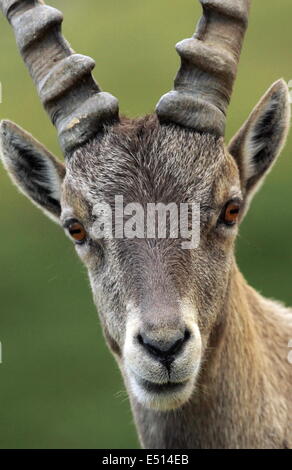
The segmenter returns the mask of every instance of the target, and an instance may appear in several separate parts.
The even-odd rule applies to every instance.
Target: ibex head
[[[88,269],[94,297],[107,341],[119,364],[132,398],[146,406],[161,410],[177,408],[192,396],[212,331],[221,323],[225,304],[230,296],[229,285],[234,263],[233,249],[238,227],[253,194],[278,155],[286,137],[289,121],[288,89],[281,79],[270,88],[227,148],[224,143],[225,121],[248,19],[249,0],[200,0],[203,7],[203,16],[193,37],[179,43],[177,49],[181,59],[181,67],[175,80],[174,90],[162,97],[154,115],[134,120],[119,117],[117,100],[109,94],[101,92],[91,75],[94,63],[90,58],[75,54],[60,34],[61,14],[39,1],[0,0],[0,4],[14,30],[20,51],[35,83],[41,99],[58,131],[60,143],[65,155],[65,166],[29,135],[10,121],[3,121],[1,126],[2,158],[5,166],[16,185],[38,206],[60,224],[75,243],[76,251]],[[147,203],[200,203],[200,244],[194,249],[183,249],[181,237],[140,237],[126,238],[122,236],[100,239],[94,229],[102,215],[97,209],[106,204],[115,211],[115,196],[123,196],[123,204],[137,203],[146,208]],[[129,213],[124,215],[124,224],[129,218]]]

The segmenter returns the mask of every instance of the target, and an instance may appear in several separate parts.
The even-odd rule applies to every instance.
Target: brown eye
[[[73,222],[68,226],[68,230],[72,238],[78,243],[82,243],[86,240],[87,236],[86,230],[85,229],[81,223],[77,222]]]
[[[221,217],[222,221],[223,222],[227,225],[232,226],[230,225],[235,225],[239,217],[240,209],[240,203],[237,201],[231,201],[226,205],[224,209]]]

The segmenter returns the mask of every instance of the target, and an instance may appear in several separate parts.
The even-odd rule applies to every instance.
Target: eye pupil
[[[227,225],[234,225],[237,221],[239,215],[240,209],[240,204],[237,202],[232,202],[228,203],[224,210],[223,215],[223,222]]]
[[[71,236],[75,241],[79,242],[83,242],[86,238],[87,235],[83,225],[78,222],[74,222],[69,225],[68,230]]]

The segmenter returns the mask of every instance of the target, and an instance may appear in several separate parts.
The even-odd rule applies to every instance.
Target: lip
[[[169,382],[161,384],[157,383],[151,382],[147,380],[139,378],[138,381],[139,385],[143,387],[147,392],[158,394],[164,394],[169,393],[180,392],[185,386],[187,382],[181,382],[177,383],[173,382]]]

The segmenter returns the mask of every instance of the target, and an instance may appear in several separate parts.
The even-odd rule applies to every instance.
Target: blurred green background
[[[0,202],[1,212],[0,235],[0,338],[4,362],[0,365],[0,448],[135,448],[138,443],[128,402],[117,366],[106,348],[91,297],[85,270],[76,257],[71,243],[64,237],[62,230],[43,215],[13,187],[0,165]],[[172,80],[179,62],[173,46],[177,41],[191,35],[200,13],[199,2],[194,0],[58,0],[50,4],[61,9],[65,15],[64,32],[76,51],[95,57],[97,63],[95,75],[103,88],[119,97],[122,112],[131,116],[151,112],[159,97],[172,87]],[[292,305],[291,273],[292,269],[292,186],[292,136],[279,161],[255,200],[241,230],[237,248],[239,265],[250,283],[265,295],[282,300]],[[229,117],[227,134],[228,138],[237,130],[268,86],[278,78],[292,79],[291,37],[292,0],[265,1],[254,0],[249,30],[243,53]],[[0,76],[3,98],[0,107],[0,117],[12,119],[31,132],[51,150],[61,157],[54,130],[42,109],[29,76],[17,52],[12,33],[6,21],[0,17]]]

